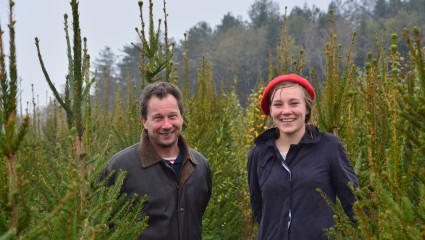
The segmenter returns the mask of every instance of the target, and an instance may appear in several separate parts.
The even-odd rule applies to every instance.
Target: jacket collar
[[[278,137],[277,134],[278,129],[276,128],[271,128],[260,134],[253,142],[257,145],[274,146],[274,140]],[[310,125],[306,125],[306,130],[304,135],[298,144],[306,144],[319,142],[321,138],[321,134],[317,127],[309,124]]]
[[[141,163],[142,167],[146,168],[151,166],[157,163],[162,161],[162,159],[155,151],[149,139],[147,130],[143,129],[141,136],[141,140],[139,144],[139,157],[140,155]],[[185,140],[182,135],[180,135],[178,140],[181,145],[182,143],[184,152],[183,157],[183,164],[182,162],[183,165],[187,159],[189,161],[196,165],[199,164],[191,153],[188,148],[187,142]]]

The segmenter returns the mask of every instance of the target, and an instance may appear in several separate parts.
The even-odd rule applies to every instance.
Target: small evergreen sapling
[[[17,152],[26,134],[29,123],[29,116],[21,117],[17,115],[17,98],[18,94],[17,81],[18,78],[16,60],[15,33],[15,22],[13,18],[13,12],[14,2],[11,0],[9,2],[10,15],[9,22],[10,50],[9,59],[9,77],[6,72],[5,55],[3,45],[3,32],[0,25],[0,121],[0,160],[2,164],[0,166],[2,180],[5,173],[8,183],[0,188],[0,233],[5,233],[9,235],[15,234],[19,235],[25,224],[29,221],[30,215],[22,190],[22,180],[20,174],[20,167],[17,163]],[[25,213],[20,215],[20,208],[24,209]],[[7,165],[8,170],[2,168]],[[7,160],[7,164],[2,163]]]

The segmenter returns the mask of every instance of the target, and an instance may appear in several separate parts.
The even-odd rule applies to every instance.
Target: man
[[[116,173],[121,169],[128,172],[121,188],[121,193],[127,193],[129,200],[135,193],[139,196],[148,195],[143,209],[143,214],[149,217],[149,226],[140,234],[139,239],[149,240],[153,239],[182,240],[201,239],[202,225],[202,217],[211,195],[212,185],[212,179],[210,167],[205,157],[193,149],[189,147],[181,134],[183,121],[183,112],[182,95],[179,89],[171,83],[161,82],[148,85],[143,92],[140,99],[141,119],[144,126],[140,143],[134,145],[121,151],[111,158],[102,177],[106,177],[113,169]],[[114,184],[112,180],[108,185]]]

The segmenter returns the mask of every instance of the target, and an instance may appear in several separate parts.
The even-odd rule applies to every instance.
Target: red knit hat
[[[282,75],[277,77],[271,81],[270,82],[265,89],[262,98],[260,102],[260,106],[262,110],[265,115],[269,115],[270,113],[269,105],[267,101],[268,96],[270,92],[277,84],[281,82],[288,81],[294,82],[299,84],[306,89],[310,96],[311,96],[312,100],[314,100],[315,94],[314,90],[310,83],[305,79],[295,74],[291,74],[287,75]]]

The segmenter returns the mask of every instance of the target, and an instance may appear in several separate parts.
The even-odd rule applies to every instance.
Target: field
[[[247,155],[255,137],[271,125],[258,106],[266,81],[251,91],[245,105],[241,104],[235,89],[214,87],[213,80],[214,69],[206,59],[199,69],[195,94],[189,94],[189,79],[178,76],[172,57],[173,51],[166,38],[160,42],[155,29],[142,26],[140,32],[142,61],[139,66],[141,79],[140,87],[128,80],[127,91],[117,93],[113,104],[109,104],[107,97],[99,99],[95,78],[90,74],[90,59],[85,51],[85,39],[81,39],[78,17],[78,1],[72,0],[72,28],[65,19],[68,43],[69,73],[65,90],[56,89],[49,79],[37,44],[40,62],[55,98],[43,111],[22,114],[17,104],[18,91],[13,22],[9,28],[10,53],[8,70],[6,64],[3,29],[1,35],[0,112],[0,239],[134,239],[147,225],[145,220],[137,219],[143,207],[143,198],[124,203],[122,198],[116,199],[125,173],[121,173],[116,185],[108,189],[98,182],[98,178],[113,154],[139,141],[143,126],[139,119],[138,95],[147,83],[159,81],[179,82],[184,96],[185,109],[183,133],[189,144],[208,159],[213,172],[213,194],[203,220],[203,239],[254,239],[258,226],[253,219],[249,202],[246,167]],[[327,70],[325,83],[316,82],[314,68],[306,76],[313,85],[318,95],[314,102],[312,122],[321,130],[336,134],[343,142],[359,180],[360,188],[353,189],[358,200],[354,206],[356,223],[352,223],[344,213],[339,203],[329,203],[335,212],[336,227],[326,231],[330,239],[425,239],[425,76],[424,53],[421,45],[419,28],[404,31],[403,36],[390,35],[392,43],[389,49],[383,47],[384,36],[376,41],[378,45],[367,54],[365,68],[359,68],[350,63],[351,50],[342,57],[341,44],[351,47],[355,40],[355,32],[351,43],[339,43],[333,33],[331,10],[329,36],[325,55]],[[298,56],[288,56],[285,26],[276,47],[276,56],[271,56],[268,81],[279,75],[293,73],[302,74],[304,70],[303,58],[306,53],[300,51]],[[407,43],[410,51],[406,54],[399,54],[397,43],[401,41]],[[104,78],[103,92],[108,92],[108,75]]]

